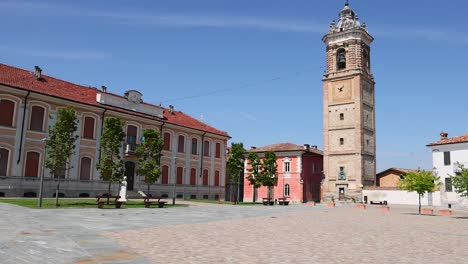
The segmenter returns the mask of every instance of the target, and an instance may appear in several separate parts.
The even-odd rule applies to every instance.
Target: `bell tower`
[[[323,79],[323,117],[324,157],[324,179],[322,189],[322,199],[326,201],[333,199],[338,200],[353,199],[357,201],[361,201],[361,193],[363,186],[374,185],[376,173],[376,154],[374,92],[375,82],[371,71],[370,56],[370,48],[373,38],[368,32],[365,23],[361,24],[356,13],[350,7],[347,0],[344,9],[340,12],[338,22],[332,21],[328,32],[322,39],[326,46],[326,53],[327,67]]]

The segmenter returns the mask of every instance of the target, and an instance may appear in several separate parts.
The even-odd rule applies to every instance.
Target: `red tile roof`
[[[303,151],[305,152],[307,151],[305,147],[300,145],[298,145],[291,143],[277,143],[279,144],[274,144],[262,147],[256,148],[252,148],[246,152],[265,152],[269,151],[278,152],[299,151]],[[314,148],[310,147],[309,151],[323,156],[323,152]]]
[[[388,169],[387,169],[381,172],[377,173],[377,177],[386,173],[392,171],[402,174],[406,174],[412,171],[417,171],[412,169],[398,168],[390,168]]]
[[[174,111],[172,115],[168,109],[164,108],[164,118],[162,119],[125,109],[109,106],[99,104],[96,100],[96,94],[101,91],[95,88],[87,87],[75,84],[48,76],[42,74],[40,79],[35,79],[33,72],[0,63],[0,84],[33,92],[56,97],[76,102],[120,112],[143,117],[155,120],[165,121],[165,122],[212,133],[223,136],[229,137],[228,133],[210,126],[194,118],[179,111]]]
[[[427,145],[428,146],[433,146],[450,144],[463,143],[467,143],[468,141],[468,134],[464,134],[466,135],[456,136],[458,137],[446,138],[442,139],[439,141],[434,142]]]

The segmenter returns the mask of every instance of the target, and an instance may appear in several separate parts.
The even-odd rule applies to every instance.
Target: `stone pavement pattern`
[[[361,210],[346,206],[334,208],[297,206],[281,207],[210,205],[165,209],[127,209],[121,210],[75,209],[33,210],[0,203],[0,263],[221,263],[401,263],[465,263],[468,258],[468,213],[464,211],[450,217],[414,215],[417,209],[405,207],[394,209],[389,213],[378,212],[375,207]]]

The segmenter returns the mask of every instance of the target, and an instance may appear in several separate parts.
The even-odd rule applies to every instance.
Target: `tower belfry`
[[[339,16],[338,21],[333,20],[330,24],[328,33],[322,39],[326,46],[326,53],[327,67],[323,79],[323,105],[324,169],[323,200],[338,199],[350,199],[361,200],[361,191],[363,186],[374,185],[376,168],[375,109],[374,79],[371,71],[370,56],[370,48],[373,38],[368,32],[365,23],[361,23],[357,15],[350,7],[347,0]]]

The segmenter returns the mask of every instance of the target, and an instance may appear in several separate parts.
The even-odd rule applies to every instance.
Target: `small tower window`
[[[339,180],[346,180],[346,178],[345,167],[339,167],[338,181]]]
[[[344,145],[344,138],[340,138],[340,145]]]
[[[337,52],[337,70],[341,70],[346,68],[346,53],[345,49],[339,49]]]
[[[344,113],[340,113],[340,120],[344,120]]]
[[[363,52],[363,62],[365,67],[369,69],[370,67],[370,60],[368,51],[365,49]]]

